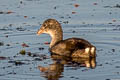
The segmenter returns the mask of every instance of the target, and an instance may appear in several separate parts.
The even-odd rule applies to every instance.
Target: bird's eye
[[[44,23],[43,26],[46,26]]]
[[[46,27],[48,25],[46,24],[42,25]]]

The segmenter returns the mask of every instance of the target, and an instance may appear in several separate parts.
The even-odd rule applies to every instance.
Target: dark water
[[[119,60],[120,54],[120,34],[120,24],[119,26],[120,21],[120,17],[119,12],[120,14],[120,9],[118,4],[120,3],[119,0],[97,0],[99,1],[93,0],[95,1],[83,0],[79,1],[75,0],[68,0],[64,1],[64,0],[59,1],[53,0],[22,0],[22,2],[19,0],[14,1],[14,0],[8,1],[10,0],[1,0],[0,3],[4,3],[0,5],[1,12],[0,17],[0,80],[47,80],[45,79],[52,80],[97,80],[119,80],[120,78],[120,58]],[[97,56],[96,59],[74,59],[72,60],[68,58],[64,58],[59,56],[51,56],[48,50],[49,46],[46,42],[50,42],[50,36],[44,34],[40,36],[37,36],[36,33],[43,21],[49,18],[54,18],[61,22],[62,27],[63,25],[64,39],[72,37],[76,37],[83,38],[89,41],[96,46],[97,50],[96,52]],[[27,51],[24,55],[24,51],[20,54],[21,49]],[[88,65],[90,64],[92,68],[88,68],[86,67],[87,63]],[[74,7],[74,4],[78,4],[81,6],[77,7]],[[96,67],[91,65],[95,65],[96,63]],[[73,15],[73,12],[77,12],[75,13]]]

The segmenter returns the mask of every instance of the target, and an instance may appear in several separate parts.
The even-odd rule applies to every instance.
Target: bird
[[[60,23],[55,19],[48,19],[44,21],[40,28],[39,30],[38,28],[37,35],[43,34],[41,33],[49,34],[51,37],[51,41],[49,47],[49,52],[50,50],[51,54],[53,54],[69,57],[76,57],[78,58],[83,57],[88,58],[97,56],[96,55],[96,47],[92,45],[89,41],[85,40],[86,39],[78,38],[74,37],[63,40],[63,31]]]

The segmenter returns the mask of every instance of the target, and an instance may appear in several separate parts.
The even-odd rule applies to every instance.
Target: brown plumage
[[[50,49],[49,49],[51,53],[65,56],[72,57],[84,57],[88,58],[91,57],[95,57],[96,55],[96,48],[90,43],[86,40],[81,38],[69,38],[65,40],[63,40],[63,33],[62,28],[60,24],[57,20],[53,19],[47,19],[42,25],[38,31],[37,34],[39,35],[43,33],[49,34],[51,36],[52,40],[50,44]]]

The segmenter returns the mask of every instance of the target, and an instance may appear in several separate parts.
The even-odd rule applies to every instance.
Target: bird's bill
[[[39,35],[43,33],[43,32],[40,28],[37,32],[37,35]]]

